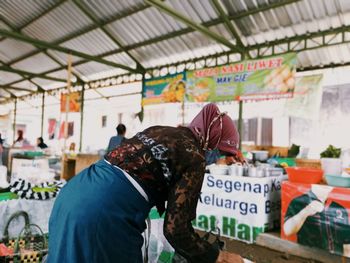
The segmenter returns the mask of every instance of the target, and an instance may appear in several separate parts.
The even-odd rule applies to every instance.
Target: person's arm
[[[176,184],[170,191],[168,198],[167,208],[164,221],[164,234],[166,238],[176,251],[190,262],[215,263],[219,254],[219,249],[206,241],[201,239],[198,234],[196,234],[192,226],[191,221],[195,219],[197,203],[200,193],[204,175],[204,162],[200,167],[189,167]]]
[[[289,236],[296,233],[300,230],[304,223],[307,218],[308,217],[320,212],[324,209],[324,205],[320,202],[314,200],[308,205],[295,215],[287,219],[284,224],[283,229],[286,236]]]

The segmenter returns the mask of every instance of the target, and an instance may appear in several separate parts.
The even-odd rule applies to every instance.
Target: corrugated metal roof
[[[99,19],[104,20],[116,15],[116,14],[120,14],[126,12],[134,10],[137,7],[144,6],[145,4],[143,0],[130,0],[126,1],[114,0],[105,0],[101,1],[84,1],[84,2],[94,13]]]
[[[172,0],[170,1],[168,0],[164,2],[166,3],[166,4],[172,7],[179,12],[190,18],[197,23],[202,23],[213,19],[218,18],[218,16],[211,3],[210,0]]]
[[[9,72],[1,72],[0,75],[0,84],[4,85],[5,84],[21,79],[21,76],[17,74]]]
[[[4,22],[0,21],[0,29],[9,29],[9,28]]]
[[[6,39],[0,42],[0,59],[5,62],[8,62],[35,49],[35,47],[29,44],[28,44],[10,39]]]
[[[65,47],[91,55],[98,55],[115,49],[119,46],[113,42],[101,29],[97,29],[78,37],[66,42],[62,43],[61,45]]]
[[[6,1],[1,1],[0,14],[7,20],[11,21],[12,24],[17,27],[20,27],[28,23],[32,19],[36,17],[60,0],[38,1],[30,1],[12,0]]]
[[[146,9],[142,11],[110,24],[107,27],[109,30],[119,37],[124,45],[128,45],[144,41],[158,36],[184,28],[186,26],[171,17],[162,13],[155,8],[151,7]]]
[[[76,6],[73,2],[67,0],[67,2],[54,9],[54,10],[40,18],[23,29],[23,32],[28,35],[45,41],[52,42],[63,37],[64,36],[71,33],[76,32],[87,26],[92,24],[92,21],[81,11]],[[20,2],[26,2],[25,0]]]
[[[85,77],[85,80],[93,80],[101,78],[103,78],[115,75],[120,74],[126,73],[127,71],[109,66],[100,63],[94,62],[89,62],[84,64],[76,66],[75,69],[79,74]]]
[[[67,84],[63,82],[53,82],[55,81],[39,78],[33,78],[32,81],[39,85],[41,88],[46,89],[48,89],[45,87],[50,87],[52,85],[56,87],[63,87]]]
[[[58,67],[59,65],[54,61],[43,53],[39,53],[39,54],[30,57],[26,59],[13,64],[13,67],[19,69],[26,70],[30,72],[39,73]]]
[[[64,69],[62,70],[61,70],[48,74],[47,75],[51,77],[61,78],[63,79],[67,79],[68,73],[68,71]]]
[[[298,67],[303,68],[315,66],[320,65],[327,65],[333,63],[345,63],[350,55],[350,44],[341,44],[343,45],[329,46],[331,47],[322,48],[311,50],[300,52],[298,54]]]
[[[185,35],[168,40],[165,40],[156,44],[146,46],[130,51],[136,58],[139,61],[146,67],[154,67],[160,65],[168,64],[200,57],[222,52],[229,51],[227,47],[217,43],[213,40],[206,37],[201,33],[197,32],[193,32]],[[210,27],[211,30],[216,32],[225,36],[229,35],[229,34],[223,25]]]
[[[48,53],[51,55],[63,64],[65,64],[65,66],[68,62],[68,55],[67,53],[57,52],[59,51],[48,50]],[[83,60],[81,57],[72,56],[71,54],[72,63],[77,62]]]
[[[117,54],[104,57],[103,58],[110,61],[121,64],[123,64],[130,67],[135,68],[136,68],[136,62],[132,59],[124,52],[123,53],[119,53]]]
[[[13,85],[13,87],[23,88],[26,89],[33,90],[37,90],[37,88],[34,84],[27,80],[20,82]]]
[[[111,23],[105,27],[128,48],[132,45],[147,41],[167,35],[168,37],[160,42],[137,48],[128,51],[146,68],[169,64],[228,51],[227,47],[198,32],[194,32],[175,37],[169,37],[174,32],[187,28],[183,23],[153,7],[149,7]],[[237,30],[242,39],[243,44],[250,46],[313,32],[317,32],[350,25],[350,0],[303,0],[262,12],[255,13],[246,17],[232,20],[232,24]],[[125,53],[112,54],[112,51],[121,50],[108,36],[98,28],[78,37],[78,33],[93,25],[92,21],[78,9],[74,3],[69,0],[52,10],[24,28],[23,33],[48,42],[56,41],[67,35],[76,34],[76,37],[62,44],[63,46],[92,55],[109,53],[104,59],[132,67],[137,64]],[[218,24],[218,13],[210,0],[167,0],[163,3],[198,23],[213,21],[217,24],[208,28],[235,44],[233,37],[222,22]],[[23,25],[58,2],[56,1],[36,1],[32,2],[16,0],[1,2],[0,14],[6,13],[5,17],[15,26]],[[335,63],[349,62],[350,45],[346,44],[325,48],[321,48],[300,52],[298,56],[300,67],[305,67]],[[112,0],[94,1],[82,0],[103,23],[109,19],[146,6],[143,0],[132,0],[128,1]],[[38,73],[52,69],[61,70],[49,75],[64,78],[67,72],[45,55],[38,54],[30,58],[18,62],[13,66],[24,70]],[[85,80],[126,73],[126,71],[94,62],[89,62],[81,65],[74,66],[74,70]],[[228,14],[233,17],[238,14],[280,2],[279,0],[219,0]],[[7,62],[33,50],[33,46],[7,39],[0,42],[0,60]],[[56,51],[47,51],[63,64],[67,65],[67,55]],[[49,81],[37,79],[46,88]],[[284,52],[283,47],[275,47],[275,51]],[[73,56],[73,63],[82,60]],[[8,28],[0,21],[0,28]],[[225,57],[218,60],[225,63]],[[240,55],[232,55],[233,60]],[[266,55],[270,54],[272,50],[267,50]],[[350,39],[346,36],[346,42]]]

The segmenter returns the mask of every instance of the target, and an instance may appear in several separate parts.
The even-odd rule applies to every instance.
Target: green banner
[[[162,103],[177,102],[182,102],[184,98],[185,90],[185,73],[178,73],[180,74],[168,75],[163,77],[155,78],[144,80],[143,85],[143,105],[156,104]]]
[[[193,102],[214,102],[232,100],[261,100],[293,97],[293,93],[295,85],[296,61],[296,53],[289,53],[283,55],[255,60],[248,60],[226,65],[192,71],[186,73],[186,78],[187,82],[186,93],[187,100]]]

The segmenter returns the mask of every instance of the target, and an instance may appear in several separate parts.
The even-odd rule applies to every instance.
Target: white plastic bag
[[[8,188],[9,186],[9,184],[7,180],[7,167],[2,165],[0,167],[0,188]]]

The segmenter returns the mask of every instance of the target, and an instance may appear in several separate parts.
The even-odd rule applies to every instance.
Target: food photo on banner
[[[300,118],[304,118],[316,120],[318,119],[322,100],[322,84],[323,74],[316,74],[318,75],[301,76],[296,78],[296,82],[295,86],[294,95],[292,100],[287,100],[284,109],[285,115]]]
[[[71,92],[73,93],[69,93],[69,111],[67,112],[80,112],[80,103],[81,97],[80,92]],[[60,111],[62,112],[66,112],[66,102],[68,94],[61,94],[60,107]]]
[[[184,96],[186,89],[186,84],[185,73],[177,73],[179,74],[168,75],[161,77],[143,80],[143,97],[142,101],[143,105],[155,104],[175,102],[181,102],[184,100]]]
[[[285,181],[282,185],[282,207],[281,230],[281,237],[290,241],[296,242],[300,244],[325,250],[342,256],[350,257],[350,226],[349,222],[350,208],[350,202],[349,197],[350,193],[350,189],[328,186],[329,185],[306,184],[298,184]]]
[[[202,69],[186,72],[186,96],[189,102],[214,102],[232,100],[232,99],[245,101],[250,100],[262,100],[284,98],[291,98],[293,95],[295,84],[296,64],[297,60],[295,52],[282,55],[256,60],[248,60],[216,67]]]

